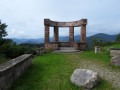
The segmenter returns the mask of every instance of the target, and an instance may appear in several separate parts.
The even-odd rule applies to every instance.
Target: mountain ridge
[[[91,36],[87,37],[86,36],[86,40],[89,46],[90,44],[91,46],[92,40],[92,39],[96,38],[98,40],[103,40],[105,42],[114,42],[116,40],[117,36],[118,35],[111,35],[103,33],[97,33],[99,34],[95,34]],[[27,43],[35,44],[44,43],[44,38],[30,39],[23,39],[11,38],[12,40],[18,44]],[[69,36],[59,36],[59,41],[62,42],[63,41],[68,42],[69,40]],[[80,35],[76,35],[75,37],[74,35],[74,41],[76,42],[80,42]],[[50,37],[50,42],[53,42],[53,37]]]

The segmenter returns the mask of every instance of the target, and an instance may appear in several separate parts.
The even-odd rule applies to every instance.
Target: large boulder
[[[78,86],[85,89],[91,89],[98,84],[99,81],[99,77],[97,73],[98,72],[94,72],[90,70],[84,69],[78,69],[74,70],[74,71],[71,77],[71,82],[77,86]]]
[[[111,63],[111,64],[116,66],[120,66],[120,56],[114,56],[113,58],[112,56]]]

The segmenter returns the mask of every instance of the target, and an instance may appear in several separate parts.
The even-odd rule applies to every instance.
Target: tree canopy
[[[116,39],[116,41],[120,43],[120,33],[119,33]]]
[[[0,21],[0,39],[1,39],[6,36],[8,35],[6,31],[6,29],[8,25],[6,25],[6,24],[1,22],[1,19]]]

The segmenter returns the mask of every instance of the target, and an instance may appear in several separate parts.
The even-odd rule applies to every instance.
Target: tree
[[[1,22],[1,19],[0,22],[0,40],[4,37],[8,35],[6,31],[7,25],[6,24]]]
[[[95,38],[92,40],[92,48],[93,48],[99,44],[98,40]]]
[[[99,46],[103,46],[103,40],[99,40]]]
[[[116,42],[120,43],[120,33],[119,33],[116,39]]]

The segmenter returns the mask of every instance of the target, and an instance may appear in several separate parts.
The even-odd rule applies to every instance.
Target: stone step
[[[79,50],[74,50],[74,47],[60,47],[59,50],[54,50],[54,53],[73,53],[82,52]]]
[[[53,53],[80,53],[84,51],[76,50],[54,50]]]
[[[63,50],[74,50],[74,47],[61,47],[58,49]]]

